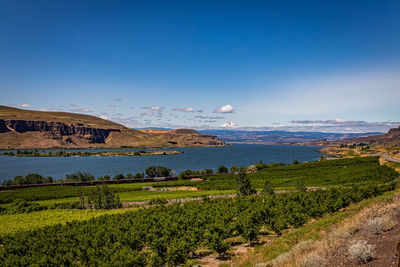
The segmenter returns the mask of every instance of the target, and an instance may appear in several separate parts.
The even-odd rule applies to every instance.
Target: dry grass
[[[373,219],[377,214],[379,219],[373,222],[379,222],[379,226],[382,231],[387,231],[394,227],[395,219],[399,211],[400,194],[395,195],[397,196],[384,198],[377,203],[373,203],[368,205],[355,215],[346,219],[340,223],[328,228],[318,241],[312,240],[300,242],[289,251],[280,255],[276,258],[268,262],[257,264],[258,267],[273,266],[325,266],[325,257],[330,252],[338,249],[344,242],[352,237],[356,233],[365,227],[370,227],[365,222]],[[354,256],[360,261],[370,260],[373,255],[373,248],[362,243],[355,243],[351,250]]]
[[[322,256],[315,252],[311,252],[311,253],[305,255],[300,265],[302,267],[316,267],[323,266],[324,262],[324,258]]]
[[[367,241],[363,240],[357,240],[350,245],[348,250],[350,258],[351,258],[358,261],[359,263],[364,264],[374,259],[375,255],[373,246],[367,243]]]
[[[367,224],[368,229],[371,231],[375,234],[380,234],[384,232],[388,231],[394,228],[397,224],[397,222],[393,213],[389,213],[383,216],[374,218],[369,220]]]

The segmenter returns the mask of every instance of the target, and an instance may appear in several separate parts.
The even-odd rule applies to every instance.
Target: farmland
[[[137,184],[119,184],[109,185],[110,190],[116,194],[123,203],[163,199],[200,198],[201,200],[166,205],[161,204],[144,208],[133,207],[113,210],[91,210],[73,209],[69,205],[78,201],[80,195],[88,195],[95,187],[91,186],[57,186],[26,188],[0,192],[0,209],[3,213],[0,217],[0,259],[7,266],[22,265],[27,262],[42,265],[116,265],[154,266],[183,264],[196,257],[199,250],[206,249],[222,255],[232,247],[231,239],[240,238],[249,242],[257,242],[260,232],[281,235],[288,229],[295,229],[312,220],[336,213],[351,204],[379,196],[395,189],[399,174],[389,167],[379,165],[379,157],[364,157],[285,165],[262,165],[258,171],[247,173],[251,186],[260,192],[257,195],[210,199],[211,195],[230,195],[235,193],[238,174],[222,174],[208,177],[202,181],[181,180],[168,182]],[[281,194],[271,195],[261,194],[266,181],[270,181],[275,190],[281,190]],[[297,187],[300,181],[307,187],[314,187],[314,191],[298,192]],[[26,209],[14,211],[17,201],[25,201]],[[154,191],[141,190],[143,186],[152,187]]]

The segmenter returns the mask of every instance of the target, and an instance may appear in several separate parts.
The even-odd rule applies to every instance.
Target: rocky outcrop
[[[389,130],[388,134],[391,135],[396,135],[400,136],[400,125],[398,128],[394,128]]]
[[[32,132],[40,132],[45,134],[48,138],[61,140],[67,137],[75,136],[86,140],[90,143],[105,143],[107,138],[111,132],[120,132],[120,129],[105,129],[88,127],[81,124],[68,124],[60,122],[34,121],[18,120],[0,120],[0,133],[2,133],[10,131],[14,131],[19,133]],[[66,140],[72,140],[67,138]]]
[[[9,131],[9,129],[8,129],[6,124],[5,121],[0,119],[0,133],[4,133]]]

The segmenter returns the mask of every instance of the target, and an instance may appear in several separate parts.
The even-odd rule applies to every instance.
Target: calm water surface
[[[175,148],[171,150],[183,151],[183,154],[171,155],[160,155],[136,157],[46,157],[39,158],[29,157],[0,157],[0,182],[5,179],[13,178],[18,175],[25,175],[29,173],[36,173],[46,176],[51,176],[56,179],[64,178],[65,175],[79,171],[83,171],[91,173],[97,176],[122,174],[142,172],[149,166],[154,165],[160,165],[173,169],[178,173],[184,170],[189,169],[198,170],[208,168],[213,169],[215,172],[219,165],[224,165],[228,167],[235,166],[248,166],[257,162],[262,161],[265,163],[275,163],[279,162],[290,163],[296,159],[301,162],[318,160],[321,154],[315,151],[320,147],[300,146],[250,145],[242,144],[238,144],[230,147],[206,148]],[[95,149],[77,150],[75,151],[101,151]],[[121,149],[125,151],[133,151],[133,149]],[[1,154],[6,151],[0,151]]]

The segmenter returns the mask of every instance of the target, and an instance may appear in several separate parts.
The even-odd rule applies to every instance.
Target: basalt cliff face
[[[14,131],[18,133],[33,132],[39,132],[44,134],[48,138],[58,140],[63,140],[68,143],[71,143],[72,141],[70,137],[75,136],[86,140],[90,143],[105,143],[107,138],[111,132],[115,131],[120,132],[120,129],[102,129],[98,128],[86,127],[81,124],[74,125],[72,124],[67,124],[59,122],[34,121],[14,120],[0,120],[0,133],[4,133]]]
[[[50,148],[54,147],[75,148],[102,147],[109,148],[132,147],[166,147],[177,146],[181,147],[194,146],[223,146],[226,144],[216,137],[211,135],[200,134],[194,130],[186,129],[173,130],[160,132],[149,132],[130,129],[118,124],[95,117],[86,115],[60,112],[51,112],[29,111],[2,106],[0,106],[0,149],[29,148]]]

